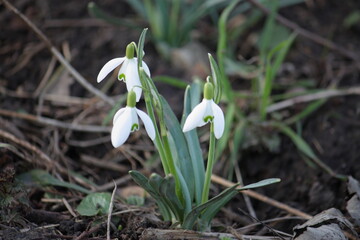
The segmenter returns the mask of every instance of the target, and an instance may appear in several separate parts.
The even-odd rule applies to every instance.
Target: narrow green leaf
[[[185,137],[181,127],[175,115],[170,107],[164,98],[160,95],[160,100],[162,105],[164,109],[163,110],[165,123],[172,139],[176,146],[174,149],[177,153],[172,155],[178,157],[173,159],[178,167],[179,167],[182,174],[186,182],[187,187],[192,200],[194,196],[194,173],[192,167],[192,162],[190,156],[189,151]],[[184,191],[186,189],[181,189]]]
[[[330,175],[341,180],[346,181],[347,177],[347,176],[339,174],[335,172],[328,166],[318,158],[311,148],[302,137],[297,134],[289,127],[283,124],[278,122],[275,122],[271,124],[276,127],[282,132],[290,138],[298,149],[298,150],[304,154],[308,157],[321,168]]]
[[[80,186],[75,184],[60,180],[54,177],[45,171],[40,169],[35,169],[25,173],[24,173],[18,176],[20,180],[24,181],[25,184],[32,183],[37,184],[43,186],[47,186],[49,185],[54,186],[63,187],[79,191],[90,195],[91,191]]]
[[[144,175],[137,171],[133,170],[132,169],[129,173],[135,182],[149,193],[155,200],[157,204],[162,215],[166,221],[171,220],[171,211],[172,213],[170,206],[165,202],[160,193],[160,185],[163,180],[160,176],[156,174],[152,174],[149,180]]]
[[[194,181],[195,179],[194,186],[195,198],[196,206],[200,204],[205,175],[205,169],[204,162],[200,145],[198,135],[195,129],[184,133],[186,140],[189,152],[191,159],[192,167],[194,175]],[[182,126],[194,107],[199,103],[200,98],[201,86],[201,82],[195,82],[189,86],[188,86],[185,92],[184,101],[184,107],[182,119]]]
[[[301,120],[305,118],[314,112],[322,106],[327,100],[328,99],[321,99],[309,104],[304,110],[288,119],[287,118],[284,122],[288,125],[292,124]]]
[[[233,0],[225,9],[222,13],[219,20],[218,25],[219,33],[217,49],[217,56],[218,64],[221,76],[223,89],[223,92],[226,97],[228,101],[232,101],[234,97],[234,93],[232,89],[229,81],[225,73],[225,60],[227,45],[227,21],[230,14],[233,10],[236,5],[239,1],[240,0]]]
[[[135,182],[149,193],[152,197],[156,199],[159,198],[159,193],[158,189],[154,188],[154,187],[144,175],[137,171],[133,170],[132,169],[129,173]]]
[[[273,125],[290,138],[298,149],[299,150],[307,156],[311,158],[312,159],[318,159],[318,158],[309,145],[304,141],[302,137],[298,135],[289,127],[283,124],[278,122],[274,122]]]
[[[265,60],[265,56],[266,56],[268,51],[269,51],[270,46],[273,35],[274,29],[276,23],[275,20],[275,16],[277,11],[278,5],[278,0],[272,0],[274,1],[270,1],[270,14],[267,19],[265,25],[263,32],[262,32],[259,44],[260,56],[264,62]]]
[[[262,120],[265,120],[266,116],[266,110],[267,106],[271,103],[269,101],[272,90],[273,81],[277,72],[285,58],[286,55],[290,47],[296,36],[297,35],[293,34],[286,40],[282,42],[270,51],[270,52],[267,57],[265,77],[265,82],[264,86],[261,91],[260,114]],[[274,55],[275,59],[273,60]]]
[[[257,188],[265,186],[272,184],[277,183],[281,181],[281,179],[277,178],[268,178],[270,179],[265,179],[258,182],[243,186],[243,187],[236,189],[239,191],[250,189]]]
[[[276,178],[270,178],[272,179],[267,179],[260,181],[259,182],[247,185],[240,188],[237,188],[233,191],[218,201],[215,201],[211,206],[207,207],[201,215],[201,223],[205,225],[203,226],[206,227],[210,225],[211,221],[219,210],[229,201],[240,191],[255,188],[261,187],[279,182],[280,182],[280,179]]]
[[[187,229],[192,229],[195,224],[195,223],[199,218],[200,214],[208,208],[213,208],[213,206],[217,205],[222,202],[224,206],[231,198],[237,194],[237,192],[236,187],[240,184],[236,184],[233,186],[225,190],[215,197],[211,199],[205,203],[199,206],[194,208],[191,212],[187,214],[184,221],[182,225],[182,228]],[[217,209],[213,209],[217,212],[219,210]]]
[[[157,76],[152,79],[156,82],[160,82],[165,83],[174,87],[176,87],[182,89],[186,89],[187,85],[183,80],[174,77],[164,76]]]
[[[184,208],[177,196],[176,191],[175,181],[174,177],[170,175],[170,176],[165,177],[163,181],[161,182],[160,189],[161,196],[163,199],[170,207],[175,215],[176,219],[182,222],[182,221],[184,217]]]
[[[222,76],[220,70],[216,62],[210,53],[208,54],[211,70],[212,75],[211,82],[213,83],[214,87],[214,92],[215,90],[214,97],[214,102],[218,104],[220,102],[222,93],[222,80],[221,82]]]
[[[115,17],[107,13],[99,7],[96,3],[92,2],[89,2],[87,8],[88,6],[88,11],[90,15],[94,17],[102,20],[116,26],[124,26],[132,28],[139,28],[139,25],[134,22],[127,20],[127,19]],[[134,0],[130,0],[132,1],[127,1],[130,2],[136,1]]]
[[[275,183],[280,182],[280,179],[276,178],[270,178],[272,179],[267,179],[260,181],[256,183],[250,184],[240,188],[236,188],[239,186],[239,183],[235,184],[232,187],[228,188],[215,197],[211,199],[207,202],[193,209],[186,217],[183,224],[183,228],[188,229],[192,229],[196,221],[199,217],[201,218],[199,223],[201,229],[206,229],[209,225],[211,221],[218,211],[236,195],[240,191],[248,189],[256,188],[264,186]]]

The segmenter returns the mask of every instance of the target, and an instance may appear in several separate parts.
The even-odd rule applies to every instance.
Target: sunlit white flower
[[[113,128],[111,134],[111,140],[112,144],[115,148],[121,146],[128,138],[131,132],[135,131],[139,129],[139,121],[138,116],[144,124],[146,132],[151,139],[154,140],[156,136],[154,126],[152,121],[148,115],[144,112],[140,110],[135,107],[135,95],[134,91],[130,91],[128,95],[128,103],[126,107],[118,110],[114,116],[113,121]]]
[[[218,139],[223,135],[225,124],[224,115],[221,109],[213,100],[213,88],[212,84],[208,82],[204,87],[204,98],[201,103],[196,106],[188,116],[183,127],[183,132],[187,132],[197,127],[205,126],[204,125],[209,122],[213,122],[214,126],[214,136]]]
[[[105,77],[117,67],[121,64],[118,74],[118,80],[123,81],[126,83],[127,90],[129,93],[132,89],[136,94],[136,101],[137,103],[140,99],[142,92],[141,84],[138,71],[138,58],[134,57],[134,53],[135,43],[130,43],[127,47],[126,52],[126,57],[115,58],[107,62],[102,68],[99,73],[97,77],[97,83],[101,82]],[[150,76],[150,71],[146,63],[142,60],[142,65],[147,75]]]

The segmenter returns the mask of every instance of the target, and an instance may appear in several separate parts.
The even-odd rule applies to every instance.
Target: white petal
[[[125,59],[119,70],[118,75],[118,79],[119,81],[123,81],[126,82],[126,71],[127,67],[129,63],[129,59],[125,57]],[[121,75],[124,75],[125,77],[125,78],[122,77],[120,78]]]
[[[99,73],[97,77],[97,81],[98,83],[102,81],[106,76],[118,66],[125,60],[125,57],[121,57],[123,58],[116,58],[109,61],[103,66]]]
[[[204,114],[202,118],[203,120],[204,121],[197,126],[200,127],[201,127],[208,123],[209,122],[205,122],[204,119],[205,118],[209,116],[213,118],[214,115],[211,104],[213,103],[213,100],[203,99],[203,101],[204,101],[206,105]]]
[[[151,77],[150,71],[148,66],[147,65],[143,60],[142,62],[142,67],[143,67],[146,74],[150,77]]]
[[[149,137],[153,140],[155,140],[156,135],[154,125],[152,121],[148,115],[144,112],[138,109],[136,109],[136,111],[139,116],[143,122],[145,127],[145,129]]]
[[[218,139],[223,135],[225,124],[224,116],[223,112],[219,106],[212,101],[211,106],[213,111],[214,117],[213,121],[214,125],[214,134],[217,139]]]
[[[132,125],[132,117],[131,110],[132,109],[128,108],[117,119],[117,120],[114,125],[111,134],[111,139],[112,145],[116,148],[122,145],[128,138],[130,134]]]
[[[196,127],[201,126],[205,124],[203,120],[204,114],[206,110],[207,104],[205,100],[207,99],[203,99],[203,101],[195,107],[192,111],[188,116],[183,127],[183,132],[186,132],[191,130],[195,128]]]
[[[127,107],[123,108],[122,108],[118,110],[115,114],[113,118],[113,123],[114,125],[116,121],[126,109]]]
[[[136,96],[136,101],[137,103],[140,99],[142,92],[141,83],[139,78],[137,62],[136,59],[130,59],[126,71],[125,75],[126,77],[126,82],[127,90],[129,91],[133,90],[135,92]]]
[[[137,111],[135,110],[138,110],[134,107],[131,108],[129,107],[131,109],[132,121],[132,125],[137,124],[135,125],[139,126],[139,123]]]

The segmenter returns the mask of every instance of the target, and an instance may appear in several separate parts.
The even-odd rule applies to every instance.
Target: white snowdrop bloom
[[[213,100],[213,87],[211,83],[207,82],[204,87],[204,98],[201,103],[196,106],[188,116],[183,127],[183,132],[187,132],[197,127],[205,126],[204,125],[209,122],[213,122],[214,126],[214,136],[218,139],[223,135],[225,124],[224,115],[221,109]]]
[[[138,59],[134,56],[134,52],[135,44],[130,42],[126,49],[126,56],[124,57],[116,58],[112,59],[105,64],[100,71],[97,77],[97,83],[101,82],[105,77],[117,67],[121,64],[118,74],[118,80],[123,81],[126,83],[127,90],[129,93],[132,89],[136,94],[136,101],[137,103],[140,99],[142,92],[141,84],[138,71]],[[142,60],[142,66],[150,78],[150,71],[146,63]]]
[[[136,101],[135,102],[136,96],[134,91],[130,91],[128,95],[127,106],[118,110],[114,116],[113,121],[113,126],[111,134],[111,139],[112,145],[116,148],[122,145],[128,138],[131,132],[135,131],[139,129],[139,123],[138,116],[144,124],[146,132],[151,139],[154,140],[156,136],[155,129],[152,121],[148,115],[144,112],[140,110],[135,107]]]

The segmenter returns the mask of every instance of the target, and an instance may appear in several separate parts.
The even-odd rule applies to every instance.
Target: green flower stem
[[[214,166],[215,154],[215,144],[214,125],[211,121],[210,132],[209,148],[207,166],[205,175],[205,179],[202,194],[202,203],[206,203],[208,200],[211,179],[213,167]]]
[[[145,102],[146,106],[149,116],[153,122],[155,127],[156,134],[155,143],[156,147],[158,150],[162,164],[164,169],[165,175],[167,175],[171,173],[169,166],[167,154],[165,150],[165,148],[161,138],[160,135],[156,122],[156,120],[150,97],[146,97],[146,94],[144,94],[145,96]]]
[[[149,87],[149,85],[147,81],[146,73],[142,70],[143,71],[139,71],[140,81],[141,81],[141,85],[145,87],[144,96],[146,107],[148,114],[154,124],[155,129],[156,133],[155,143],[156,147],[158,150],[162,164],[164,171],[165,174],[167,175],[171,173],[169,167],[168,161],[167,160],[166,153],[164,149],[164,145],[160,136],[159,130],[157,125],[153,106],[154,104],[152,99],[150,95],[150,91],[148,91]]]
[[[174,176],[176,189],[176,195],[178,196],[182,203],[184,203],[184,197],[182,193],[182,190],[179,177],[177,173],[175,165],[170,146],[168,137],[168,133],[166,127],[163,116],[163,114],[159,113],[159,120],[161,136],[164,148],[165,155],[170,173]]]

